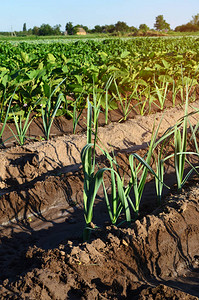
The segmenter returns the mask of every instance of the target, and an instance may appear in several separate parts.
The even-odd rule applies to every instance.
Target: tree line
[[[140,30],[144,32],[145,32],[151,29],[145,24],[141,24],[137,29],[135,26],[129,26],[125,23],[127,22],[119,21],[115,24],[105,25],[95,25],[94,28],[90,29],[86,26],[81,24],[78,24],[74,26],[72,22],[70,22],[66,23],[65,28],[65,32],[61,32],[61,25],[56,25],[53,27],[48,24],[43,24],[39,27],[35,26],[31,29],[27,29],[26,23],[23,24],[23,30],[19,33],[26,35],[48,36],[66,34],[70,35],[74,35],[78,32],[78,28],[83,28],[86,32],[87,33],[107,33],[111,34],[126,33],[135,33]],[[156,21],[154,25],[155,29],[158,30],[170,30],[170,26],[164,19],[163,15],[160,15],[156,17]]]
[[[187,23],[176,27],[175,30],[175,31],[186,32],[190,32],[199,31],[199,13],[193,16],[192,17],[191,21]]]
[[[119,33],[135,33],[139,31],[146,32],[151,29],[145,24],[140,24],[138,28],[132,26],[128,26],[124,21],[119,21],[115,24],[105,25],[95,25],[94,28],[90,29],[86,26],[81,24],[78,24],[74,26],[72,22],[67,22],[65,26],[65,32],[61,32],[61,25],[59,24],[52,27],[48,24],[43,24],[39,27],[35,26],[31,29],[27,29],[26,23],[23,24],[23,30],[17,34],[24,35],[49,36],[66,34],[70,35],[74,35],[78,32],[78,28],[82,28],[88,33],[107,33],[115,35]],[[181,25],[176,27],[174,30],[183,32],[184,31],[199,31],[199,14],[192,16],[191,21],[186,24]],[[155,20],[154,27],[157,31],[167,31],[171,30],[170,24],[166,22],[163,15],[158,15]]]

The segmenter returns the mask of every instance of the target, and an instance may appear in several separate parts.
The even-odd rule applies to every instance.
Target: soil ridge
[[[1,299],[11,299],[15,295],[20,295],[21,299],[82,299],[150,299],[154,294],[153,299],[198,299],[199,291],[197,281],[192,285],[183,283],[182,278],[186,281],[187,272],[198,270],[199,262],[199,212],[198,208],[199,200],[199,192],[198,187],[192,187],[177,201],[175,196],[171,196],[167,199],[167,203],[142,219],[135,222],[132,228],[120,228],[107,226],[104,231],[98,231],[94,234],[94,238],[91,242],[81,243],[74,241],[63,241],[58,248],[46,251],[36,246],[29,248],[25,255],[24,268],[28,271],[16,281],[10,282],[5,280],[0,287]]]

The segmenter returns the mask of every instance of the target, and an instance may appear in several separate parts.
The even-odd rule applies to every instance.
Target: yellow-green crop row
[[[51,109],[55,108],[61,92],[62,96],[62,105],[56,111],[56,115],[65,115],[74,117],[76,111],[81,111],[86,105],[86,99],[89,94],[92,103],[93,88],[101,92],[106,87],[108,81],[108,95],[101,97],[99,105],[106,111],[106,121],[109,109],[116,109],[119,104],[122,108],[123,118],[126,119],[130,110],[134,109],[138,113],[143,114],[147,113],[145,106],[150,113],[150,108],[153,103],[163,110],[167,95],[171,91],[173,105],[175,105],[176,97],[180,92],[183,101],[184,88],[186,84],[194,87],[198,86],[199,44],[199,39],[194,37],[174,38],[162,38],[147,38],[88,40],[83,40],[67,43],[58,42],[52,43],[29,43],[23,42],[16,44],[0,41],[0,121],[8,120],[21,115],[24,119],[28,116],[30,107],[38,115],[42,115],[42,107],[51,97]],[[131,100],[136,101],[136,105],[132,107]],[[9,115],[6,114],[10,104]],[[192,98],[194,102],[195,93]],[[39,105],[35,105],[39,101]]]

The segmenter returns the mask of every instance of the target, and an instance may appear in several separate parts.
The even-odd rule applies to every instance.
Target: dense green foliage
[[[0,100],[2,104],[4,99],[8,102],[16,88],[16,90],[12,104],[12,110],[16,112],[27,108],[34,105],[37,100],[41,98],[41,103],[45,103],[46,100],[61,81],[65,79],[53,95],[52,101],[56,101],[59,93],[62,92],[65,99],[65,103],[59,113],[65,113],[73,103],[66,100],[67,96],[72,96],[73,99],[79,99],[78,108],[85,104],[86,95],[91,94],[93,90],[93,84],[100,89],[104,88],[106,83],[112,74],[115,78],[122,96],[127,92],[134,93],[137,98],[141,92],[143,97],[149,93],[148,88],[152,91],[162,87],[166,80],[168,83],[168,89],[172,90],[174,82],[176,87],[183,86],[182,75],[185,81],[194,79],[194,84],[197,84],[198,75],[197,71],[199,60],[199,40],[195,38],[135,38],[133,39],[113,39],[77,41],[72,43],[63,43],[59,42],[53,43],[23,43],[14,44],[3,42],[0,43],[0,59],[1,63],[0,72]],[[116,93],[115,84],[110,85],[110,93]],[[39,111],[38,106],[35,110]]]

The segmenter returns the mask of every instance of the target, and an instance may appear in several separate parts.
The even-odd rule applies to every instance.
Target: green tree
[[[130,28],[130,32],[131,31],[136,33],[138,30],[136,27],[132,26],[128,28]]]
[[[34,26],[32,30],[32,34],[35,35],[39,35],[39,27],[35,26]]]
[[[57,26],[56,24],[53,28],[53,35],[61,35],[61,29],[60,31],[61,26],[59,23]]]
[[[94,30],[93,28],[92,32],[97,33],[102,33],[104,29],[105,26],[95,25]]]
[[[192,16],[192,19],[190,23],[194,25],[199,26],[199,13],[194,16]]]
[[[118,21],[115,25],[115,30],[117,31],[124,32],[128,32],[129,30],[129,26],[124,22]]]
[[[42,24],[39,29],[38,35],[39,34],[41,36],[48,36],[53,35],[53,28],[48,24]]]
[[[154,25],[155,29],[158,30],[170,30],[170,26],[164,19],[163,15],[160,15],[156,17],[156,21]]]
[[[28,36],[29,35],[32,35],[33,33],[33,31],[30,27],[27,31]]]
[[[139,29],[140,30],[144,31],[145,32],[149,30],[149,27],[145,24],[140,24]]]
[[[115,31],[115,25],[111,24],[112,25],[105,25],[104,28],[105,26],[104,30],[105,32],[112,33]]]
[[[23,32],[26,32],[27,30],[26,23],[24,23],[23,26]]]
[[[199,31],[199,26],[195,25],[190,22],[189,23],[179,26],[178,25],[175,29],[176,32],[194,32]]]
[[[75,26],[73,26],[72,22],[68,22],[67,24],[66,22],[65,30],[66,30],[68,35],[75,35],[77,32],[77,27]]]

